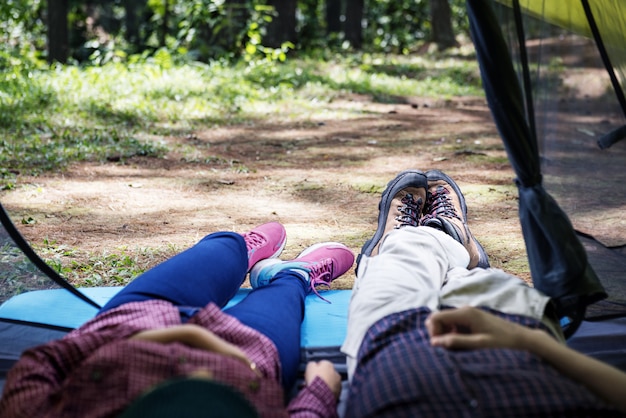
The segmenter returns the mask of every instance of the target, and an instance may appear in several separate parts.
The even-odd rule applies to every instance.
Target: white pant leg
[[[346,339],[341,349],[348,357],[348,372],[350,380],[354,369],[358,350],[366,332],[376,322],[389,314],[419,307],[428,307],[435,311],[439,305],[439,292],[446,279],[448,271],[452,268],[466,267],[470,261],[469,255],[463,246],[445,233],[429,227],[407,227],[389,232],[380,244],[378,255],[373,257],[362,257],[358,270],[349,307]]]
[[[478,268],[470,270],[463,268],[454,268],[448,271],[447,279],[440,292],[440,304],[453,307],[469,306],[490,308],[506,314],[526,316],[542,322],[548,327],[557,339],[564,341],[560,325],[552,318],[546,316],[546,307],[551,299],[539,291],[529,286],[521,279],[498,269],[490,268],[486,269]]]

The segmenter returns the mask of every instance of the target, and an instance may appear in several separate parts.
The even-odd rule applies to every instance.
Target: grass
[[[59,66],[51,68],[0,67],[0,190],[11,190],[19,184],[20,175],[36,176],[49,171],[61,172],[72,163],[83,161],[122,161],[133,156],[163,157],[172,150],[181,153],[183,161],[193,162],[204,156],[195,149],[174,149],[163,138],[185,134],[204,127],[237,124],[252,120],[276,117],[306,121],[316,112],[338,112],[327,107],[333,100],[351,94],[366,95],[382,103],[402,103],[409,97],[423,96],[441,98],[464,95],[483,96],[477,65],[471,52],[465,52],[465,60],[438,55],[398,56],[364,54],[338,57],[323,61],[306,58],[293,58],[284,63],[196,63],[174,64],[171,60],[149,61],[122,65],[113,63],[100,67]],[[100,253],[86,253],[47,240],[33,245],[38,254],[60,274],[79,286],[108,286],[123,285],[150,266],[176,253],[176,249],[122,248]],[[215,161],[230,166],[239,173],[249,168],[214,155]],[[343,110],[340,118],[355,118],[361,115],[355,110]],[[372,194],[378,186],[365,184],[358,187]],[[15,273],[29,275],[27,263]],[[7,260],[13,260],[16,254],[0,254]]]
[[[39,256],[61,276],[82,287],[97,286],[122,286],[152,266],[178,253],[180,249],[172,246],[161,249],[120,247],[111,252],[82,254],[80,250],[59,244],[55,241],[45,240],[42,244],[34,243],[33,248]],[[17,294],[36,289],[43,289],[51,286],[51,282],[47,280],[21,250],[2,238],[0,245],[0,270],[3,274],[0,278],[0,303]],[[77,259],[86,260],[88,262],[78,262]]]
[[[0,236],[0,270],[2,274],[0,277],[0,304],[15,294],[18,294],[31,288],[40,286],[42,281],[37,269],[27,258],[23,252],[16,247],[10,244]]]
[[[44,240],[43,244],[34,244],[33,248],[56,272],[73,283],[80,283],[80,286],[123,286],[150,267],[178,253],[181,249],[170,246],[162,249],[144,248],[130,248],[123,246],[111,251],[105,251],[98,253],[86,253],[80,254],[80,250],[61,245],[54,241]],[[86,260],[78,263],[77,259]]]
[[[0,189],[14,188],[19,174],[36,175],[46,171],[58,171],[77,161],[117,161],[137,155],[161,157],[168,151],[167,145],[158,138],[190,131],[201,126],[230,124],[274,114],[292,118],[320,109],[337,97],[349,93],[368,95],[380,102],[402,101],[407,96],[449,97],[461,95],[482,95],[477,65],[473,59],[454,59],[439,55],[423,56],[377,56],[365,54],[337,58],[327,61],[296,58],[281,64],[264,62],[229,64],[220,62],[211,64],[191,63],[176,65],[170,60],[149,61],[125,65],[114,63],[99,67],[62,66],[40,69],[14,67],[0,68]]]

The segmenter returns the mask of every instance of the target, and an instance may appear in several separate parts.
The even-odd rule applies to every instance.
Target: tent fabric
[[[581,7],[581,3],[588,4],[592,19],[598,28],[600,45],[596,39],[579,36],[572,19],[572,9],[556,7],[562,2],[551,0],[518,0],[509,2],[498,1],[493,4],[523,91],[529,127],[536,136],[540,156],[543,185],[567,214],[577,232],[593,237],[608,247],[626,246],[626,227],[622,222],[623,217],[626,174],[622,168],[626,155],[626,141],[621,142],[626,136],[626,99],[620,102],[619,98],[626,95],[624,77],[626,58],[626,33],[621,29],[625,26],[613,21],[626,19],[625,2],[576,0],[576,7]],[[611,68],[621,76],[621,85],[614,85],[599,52],[601,44],[607,48]],[[604,32],[617,28],[616,36],[620,36],[619,47],[609,50]],[[550,16],[559,11],[563,19],[558,26],[552,25]],[[542,9],[547,16],[539,14]],[[527,12],[531,7],[535,12]]]
[[[561,0],[557,1],[551,0],[518,0],[520,6],[524,13],[587,37],[593,37],[583,3],[588,3],[592,11],[599,28],[601,28],[602,37],[607,45],[623,52],[623,29],[626,25],[626,3],[620,0]],[[513,7],[514,0],[496,0],[502,4]]]
[[[620,317],[601,321],[584,321],[580,326],[576,333],[567,343],[569,347],[616,367],[623,371],[626,371],[626,346],[623,341],[626,341],[626,317]]]
[[[41,289],[62,288],[96,308],[100,307],[99,305],[78,291],[37,255],[33,249],[24,239],[16,228],[4,207],[0,203],[0,273],[0,304],[17,294],[32,290]]]
[[[600,319],[608,319],[623,316],[626,309],[626,291],[625,280],[626,256],[626,247],[621,247],[612,249],[606,247],[596,240],[589,236],[579,235],[579,238],[583,244],[589,256],[589,259],[594,269],[599,276],[606,291],[609,296],[605,299],[587,307],[586,319],[592,320],[597,323]]]
[[[61,329],[70,330],[78,327],[97,314],[98,309],[78,298],[64,289],[49,289],[47,290],[35,290],[15,295],[0,306],[0,319],[28,322]],[[105,303],[121,289],[121,287],[95,287],[95,288],[78,289],[84,294],[91,299]]]
[[[496,0],[500,3],[512,8],[516,6],[527,15],[580,35],[596,40],[597,47],[605,57],[607,69],[615,72],[614,88],[623,113],[626,117],[626,52],[624,48],[626,21],[626,3],[620,0]],[[622,128],[619,132],[615,132],[613,137],[605,140],[607,147],[611,144],[611,138],[614,142],[626,138],[626,133]]]
[[[468,12],[472,37],[475,46],[486,96],[496,125],[501,136],[517,178],[520,220],[525,241],[534,286],[555,299],[559,316],[574,318],[576,323],[581,320],[588,305],[602,299],[607,296],[598,278],[587,261],[586,252],[577,237],[569,219],[556,202],[543,187],[536,133],[529,127],[524,99],[517,75],[511,61],[509,51],[490,3],[486,0],[467,0]]]
[[[622,40],[618,49],[607,48],[612,67],[623,79],[618,87],[613,83],[600,53],[600,46],[595,38],[581,37],[573,24],[566,22],[554,25],[549,16],[551,8],[557,2],[545,0],[518,0],[504,7],[500,1],[492,3],[521,86],[530,133],[535,133],[540,157],[542,185],[566,214],[586,252],[587,261],[599,279],[608,297],[587,307],[585,318],[596,319],[626,314],[625,266],[626,262],[626,223],[623,215],[626,208],[626,171],[622,169],[626,157],[626,141],[620,141],[626,134],[625,106],[618,98],[624,94],[623,72],[626,50],[626,32],[621,32]],[[613,23],[602,16],[618,13],[624,18],[623,7],[608,1],[580,1],[588,5],[602,39]],[[536,7],[538,3],[545,7],[547,17],[527,12],[529,5]],[[561,16],[568,17],[572,11],[563,8]]]

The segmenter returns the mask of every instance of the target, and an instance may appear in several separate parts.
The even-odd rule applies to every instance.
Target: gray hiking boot
[[[388,184],[381,197],[379,208],[378,226],[376,231],[372,238],[365,243],[358,258],[357,263],[358,264],[362,255],[373,256],[378,254],[378,249],[381,239],[391,230],[400,228],[407,225],[414,226],[418,226],[426,198],[427,179],[423,172],[416,170],[407,170],[402,172],[392,180]]]
[[[428,182],[426,203],[420,224],[438,229],[446,233],[462,244],[470,254],[470,262],[467,268],[471,269],[475,267],[489,268],[489,263],[487,255],[480,243],[471,233],[467,224],[467,208],[463,194],[457,184],[446,174],[437,170],[433,170],[425,172]]]

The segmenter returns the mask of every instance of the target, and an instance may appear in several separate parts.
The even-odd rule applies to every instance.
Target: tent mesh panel
[[[4,225],[0,224],[0,304],[17,294],[33,290],[60,288],[55,282],[41,271],[24,253],[17,245],[7,230]]]
[[[621,140],[605,150],[598,147],[598,140],[608,133],[625,126],[626,120],[608,73],[593,39],[581,35],[580,25],[561,21],[558,26],[550,23],[550,16],[536,16],[523,13],[523,27],[528,57],[535,124],[541,161],[544,186],[568,215],[584,246],[591,264],[609,295],[609,299],[590,306],[587,311],[588,319],[626,313],[626,176],[623,165],[626,160],[626,140]],[[494,9],[498,16],[522,85],[523,81],[519,41],[512,8],[494,2]],[[626,33],[622,32],[622,42],[618,48],[608,44],[609,57],[621,83],[619,89],[624,92],[624,66],[626,62]],[[605,19],[611,15],[594,9],[601,34],[608,34],[607,27],[613,25]],[[522,9],[541,2],[520,1]]]

